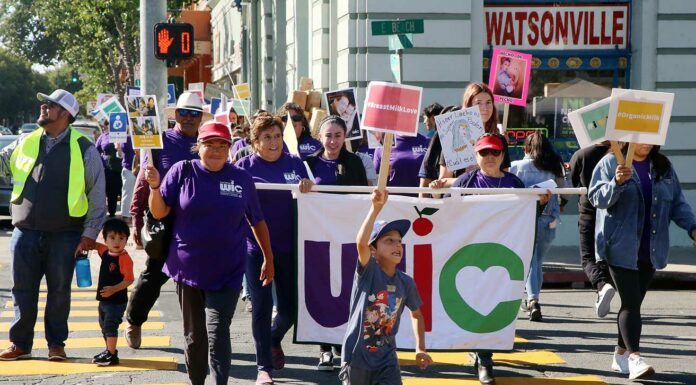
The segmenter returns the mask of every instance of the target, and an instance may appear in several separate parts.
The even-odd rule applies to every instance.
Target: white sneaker
[[[622,354],[618,354],[616,350],[613,355],[613,360],[611,365],[611,369],[618,372],[622,374],[629,374],[629,366],[628,361],[629,353],[627,350]]]
[[[334,359],[333,355],[330,351],[328,352],[323,352],[320,354],[319,363],[317,367],[318,371],[334,371],[333,357]]]
[[[655,370],[648,364],[645,361],[641,356],[629,356],[627,360],[629,369],[629,379],[640,379],[645,378],[654,374]]]
[[[612,300],[615,293],[615,289],[609,284],[605,283],[602,288],[598,293],[598,297],[597,301],[595,305],[596,311],[597,316],[601,318],[605,317],[610,311],[611,300]]]

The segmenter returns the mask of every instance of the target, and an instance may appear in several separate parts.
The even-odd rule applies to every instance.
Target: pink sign
[[[375,81],[369,83],[363,110],[361,128],[366,130],[388,132],[408,136],[416,136],[418,125],[422,93],[421,87]]]
[[[493,92],[495,102],[522,106],[526,106],[532,62],[532,55],[504,49],[494,48],[491,63],[491,67],[488,86]]]

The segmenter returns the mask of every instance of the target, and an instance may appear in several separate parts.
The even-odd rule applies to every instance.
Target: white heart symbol
[[[468,266],[461,269],[456,276],[456,286],[459,293],[466,303],[483,316],[488,316],[499,303],[512,300],[519,300],[523,294],[524,286],[524,281],[511,281],[508,272],[503,266],[493,266],[483,271],[479,268],[474,266]]]

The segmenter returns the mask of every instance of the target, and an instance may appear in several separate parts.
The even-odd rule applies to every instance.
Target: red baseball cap
[[[231,137],[231,133],[226,125],[215,121],[209,121],[201,125],[198,131],[198,141],[203,142],[214,139],[220,139],[230,143],[232,142]]]
[[[499,150],[503,150],[503,145],[502,140],[498,137],[494,135],[482,135],[477,141],[475,147],[475,153],[485,149]]]

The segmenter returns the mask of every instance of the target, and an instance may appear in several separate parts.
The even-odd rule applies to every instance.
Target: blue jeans
[[[12,257],[13,296],[15,317],[9,331],[10,341],[22,350],[31,351],[33,346],[34,329],[37,318],[39,290],[41,279],[45,274],[48,292],[44,314],[45,336],[49,347],[64,346],[64,342],[68,337],[68,318],[70,310],[71,286],[74,270],[74,255],[81,238],[81,231],[47,232],[15,228],[12,234],[10,249]]]
[[[555,237],[556,229],[549,228],[549,220],[543,220],[543,216],[537,223],[537,230],[535,243],[528,276],[526,283],[527,300],[535,299],[539,300],[539,297],[543,281],[543,261],[550,248],[551,244]]]
[[[263,256],[259,253],[250,253],[247,259],[246,279],[252,304],[252,333],[255,345],[258,370],[262,370],[272,373],[271,346],[279,346],[284,336],[294,323],[296,309],[295,296],[295,268],[294,255],[290,253],[274,253],[274,266],[275,272],[274,283],[276,288],[277,302],[277,315],[272,322],[273,296],[272,284],[262,287],[262,283],[259,279]]]
[[[127,303],[113,303],[104,301],[100,301],[98,306],[99,324],[104,338],[111,337],[118,337],[118,327],[122,322]]]

